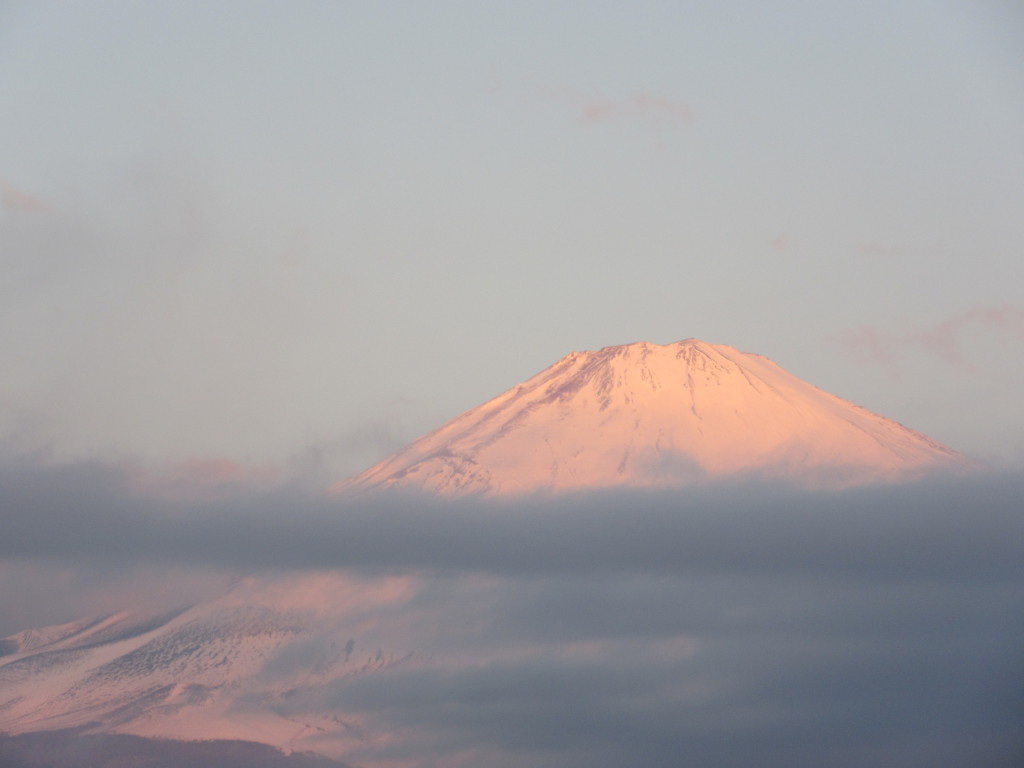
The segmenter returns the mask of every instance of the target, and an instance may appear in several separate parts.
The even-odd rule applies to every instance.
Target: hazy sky
[[[1003,467],[1024,465],[1024,58],[1024,10],[1017,2],[868,2],[297,3],[0,2],[0,435],[18,447],[49,450],[54,456],[140,462],[235,461],[260,472],[307,472],[329,481],[356,471],[445,420],[519,382],[573,350],[646,340],[663,344],[691,336],[766,355],[810,382]]]

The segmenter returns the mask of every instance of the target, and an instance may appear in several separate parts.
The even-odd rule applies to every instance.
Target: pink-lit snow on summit
[[[941,467],[966,465],[964,458],[925,436],[805,383],[765,357],[691,339],[667,345],[642,342],[570,354],[516,387],[454,419],[390,457],[332,489],[341,493],[392,487],[446,494],[475,493],[490,495],[581,490],[615,486],[638,487],[672,487],[739,472],[792,479],[808,485],[835,486],[906,479]]]

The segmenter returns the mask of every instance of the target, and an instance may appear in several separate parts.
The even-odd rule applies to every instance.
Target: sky
[[[1024,464],[1024,234],[1018,212],[1024,208],[1024,11],[1016,2],[821,3],[468,3],[0,3],[0,259],[0,438],[52,458],[223,467],[331,483],[368,466],[426,431],[536,373],[571,351],[639,341],[667,343],[691,337],[765,355],[805,380],[1002,468]]]
[[[398,739],[389,758],[422,766],[472,764],[531,766],[676,765],[681,749],[705,757],[701,765],[1013,765],[1023,750],[1019,605],[1024,597],[1019,506],[1024,438],[1024,7],[1010,0],[880,2],[289,2],[0,2],[0,634],[141,603],[209,598],[255,568],[293,575],[338,568],[370,580],[401,574],[415,583],[395,636],[438,653],[440,666],[365,680],[309,704],[357,706]],[[993,475],[819,495],[750,483],[721,496],[598,495],[569,501],[525,500],[497,510],[405,499],[386,507],[340,507],[321,491],[578,349],[694,338],[765,355],[799,377],[988,463]]]

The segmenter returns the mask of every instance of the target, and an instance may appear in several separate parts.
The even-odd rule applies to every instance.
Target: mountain
[[[374,746],[374,735],[365,733],[358,713],[346,713],[341,706],[325,707],[320,694],[327,687],[412,661],[410,653],[401,658],[387,651],[388,638],[405,636],[404,629],[377,618],[379,613],[404,602],[411,590],[409,579],[392,577],[366,582],[337,573],[255,576],[243,580],[221,597],[161,614],[135,610],[12,635],[0,647],[0,734],[49,733],[37,744],[60,743],[74,735],[125,734],[153,738],[210,741],[212,756],[220,749],[246,749],[230,743],[258,742],[284,749],[336,754]],[[102,742],[102,754],[116,754],[121,742]],[[0,752],[1,765],[18,743],[6,742],[7,754]]]
[[[435,582],[420,574],[359,577],[337,572],[252,575],[218,598],[172,611],[132,611],[19,633],[0,641],[0,735],[0,762],[34,766],[206,764],[210,765],[323,766],[307,751],[368,768],[426,765],[396,751],[394,730],[381,725],[400,699],[420,711],[461,680],[502,708],[515,702],[522,654],[515,615],[546,636],[544,650],[578,665],[597,652],[596,669],[620,656],[620,641],[578,642],[572,631],[563,636],[546,598],[516,582],[494,628],[482,616],[493,606],[487,577]],[[815,487],[907,479],[936,468],[966,466],[962,457],[917,433],[804,383],[765,358],[693,340],[663,346],[641,343],[571,354],[537,375],[414,442],[408,448],[335,488],[344,494],[389,487],[497,497],[609,487],[661,488],[750,474],[791,479]],[[671,670],[685,664],[697,646],[687,634],[654,649]],[[459,708],[441,714],[444,728],[473,720],[473,712]],[[403,728],[401,738],[433,745],[433,729]],[[482,764],[470,753],[444,765]],[[572,709],[553,700],[545,718]],[[397,679],[407,684],[404,701],[392,687]],[[533,669],[527,688],[547,678]],[[444,620],[431,615],[430,601],[444,611]]]
[[[643,342],[570,354],[531,378],[454,419],[385,460],[333,488],[342,494],[384,488],[407,488],[445,494],[498,495],[595,489],[605,487],[672,487],[740,473],[792,479],[806,485],[831,487],[909,479],[930,470],[967,464],[963,458],[928,437],[807,384],[764,357],[691,339],[664,346]]]

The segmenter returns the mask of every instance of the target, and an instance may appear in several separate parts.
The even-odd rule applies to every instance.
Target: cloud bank
[[[86,464],[45,467],[24,464],[0,469],[0,498],[6,523],[0,556],[282,569],[343,568],[517,574],[620,572],[695,573],[824,573],[857,577],[960,579],[974,575],[1020,577],[1024,570],[1020,557],[1024,528],[1019,502],[1024,496],[1024,481],[1014,474],[925,480],[917,484],[816,492],[756,480],[692,488],[682,492],[609,492],[560,497],[520,497],[509,501],[447,500],[409,494],[332,498],[289,486],[196,497],[184,492],[177,498],[160,485],[158,495],[146,495],[135,474],[107,466]]]
[[[123,471],[99,465],[52,467],[9,463],[0,474],[4,527],[0,555],[11,561],[111,569],[253,569],[274,588],[330,569],[352,574],[352,589],[337,592],[338,602],[364,595],[344,632],[361,648],[373,638],[402,661],[373,672],[295,691],[283,712],[287,717],[324,709],[360,713],[359,728],[378,736],[342,759],[363,766],[527,766],[535,768],[705,765],[709,766],[1016,766],[1024,752],[1024,617],[1018,609],[1024,600],[1024,478],[1010,474],[925,480],[913,485],[814,494],[756,481],[673,493],[603,493],[567,498],[523,498],[495,504],[466,499],[453,504],[411,495],[337,500],[286,487],[203,497],[142,494]],[[342,637],[336,624],[314,632],[288,664],[309,664]],[[373,609],[374,584],[391,597]],[[397,572],[403,574],[399,593],[388,587]]]

